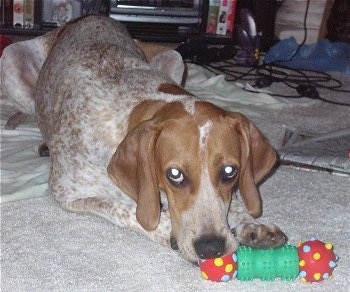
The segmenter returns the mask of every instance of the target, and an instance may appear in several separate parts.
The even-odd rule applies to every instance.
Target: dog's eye
[[[231,181],[237,174],[237,170],[234,166],[230,165],[226,165],[222,168],[221,172],[221,176],[223,180],[224,181]]]
[[[172,168],[168,169],[166,174],[168,179],[170,180],[170,182],[176,185],[180,185],[184,180],[184,176],[181,171],[176,168]]]

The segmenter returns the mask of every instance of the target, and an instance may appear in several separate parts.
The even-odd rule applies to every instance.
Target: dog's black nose
[[[201,259],[205,259],[217,257],[224,255],[225,249],[225,243],[226,243],[224,238],[215,236],[205,236],[200,238],[194,242],[194,246],[196,253]]]

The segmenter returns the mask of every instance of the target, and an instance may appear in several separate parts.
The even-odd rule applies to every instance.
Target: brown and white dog
[[[190,261],[217,256],[232,252],[238,247],[239,242],[254,247],[276,247],[286,242],[286,236],[275,226],[260,225],[253,219],[261,214],[261,200],[256,184],[270,172],[276,161],[275,151],[254,125],[243,114],[228,112],[194,97],[157,68],[149,63],[161,63],[156,54],[143,45],[134,42],[122,24],[104,16],[86,16],[70,23],[42,37],[6,48],[2,62],[7,71],[2,76],[4,91],[19,105],[22,112],[36,113],[38,123],[51,158],[49,191],[63,207],[70,211],[94,213],[107,218],[119,226],[128,227],[143,233],[159,243],[178,248],[183,257]],[[177,56],[159,67],[170,73],[184,66],[175,52],[170,52]],[[8,121],[7,128],[14,128],[23,114],[18,114]],[[240,204],[234,191],[238,189],[245,205]]]

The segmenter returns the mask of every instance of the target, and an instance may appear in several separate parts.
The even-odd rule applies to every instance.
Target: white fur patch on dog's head
[[[199,143],[200,149],[204,149],[205,148],[207,143],[207,139],[209,135],[211,129],[213,125],[213,122],[210,120],[208,120],[205,124],[199,127]]]

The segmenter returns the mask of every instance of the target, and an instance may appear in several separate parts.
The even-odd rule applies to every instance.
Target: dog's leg
[[[8,120],[5,125],[5,129],[10,130],[16,129],[17,126],[23,123],[26,119],[27,115],[21,112],[16,112],[18,113],[13,114]]]
[[[25,120],[27,115],[34,115],[35,111],[34,100],[34,91],[40,70],[47,56],[48,51],[54,39],[57,32],[53,31],[45,35],[30,40],[14,43],[4,49],[1,59],[0,66],[1,94],[9,98],[19,111],[15,115],[11,116],[5,126],[6,129],[14,129]]]
[[[115,224],[121,227],[126,227],[143,234],[150,238],[152,240],[164,246],[170,246],[170,234],[171,226],[170,219],[162,211],[160,222],[158,226],[154,231],[148,232],[143,229],[136,219],[136,204],[128,198],[125,200],[114,201],[97,197],[90,197],[88,198],[80,199],[70,202],[66,202],[61,205],[69,211],[78,212],[91,213],[105,218]]]
[[[228,215],[228,222],[230,227],[235,235],[237,239],[241,244],[250,246],[254,248],[264,248],[277,247],[282,245],[287,242],[287,236],[275,225],[267,225],[261,224],[248,213],[246,209],[237,199],[238,198],[233,198],[232,200],[230,209]]]
[[[82,153],[77,158],[77,154],[72,150],[74,146],[67,144],[68,148],[61,144],[59,148],[57,147],[58,141],[55,140],[54,146],[50,147],[50,153],[52,161],[51,171],[49,180],[50,192],[63,207],[69,211],[94,214],[105,218],[118,226],[132,229],[147,236],[154,241],[166,246],[170,246],[170,242],[171,222],[165,212],[161,212],[161,216],[159,225],[154,231],[150,232],[145,231],[137,221],[136,216],[136,202],[120,190],[112,181],[109,177],[107,171],[107,167],[104,161],[110,161],[107,157],[103,158],[103,153],[97,149],[93,149],[95,154],[88,154],[89,159],[85,159],[85,148],[81,148]],[[59,150],[60,155],[56,155]],[[71,147],[70,151],[67,150]]]
[[[42,157],[48,157],[50,156],[49,149],[46,143],[44,141],[43,143],[39,145],[38,150],[39,156]]]

